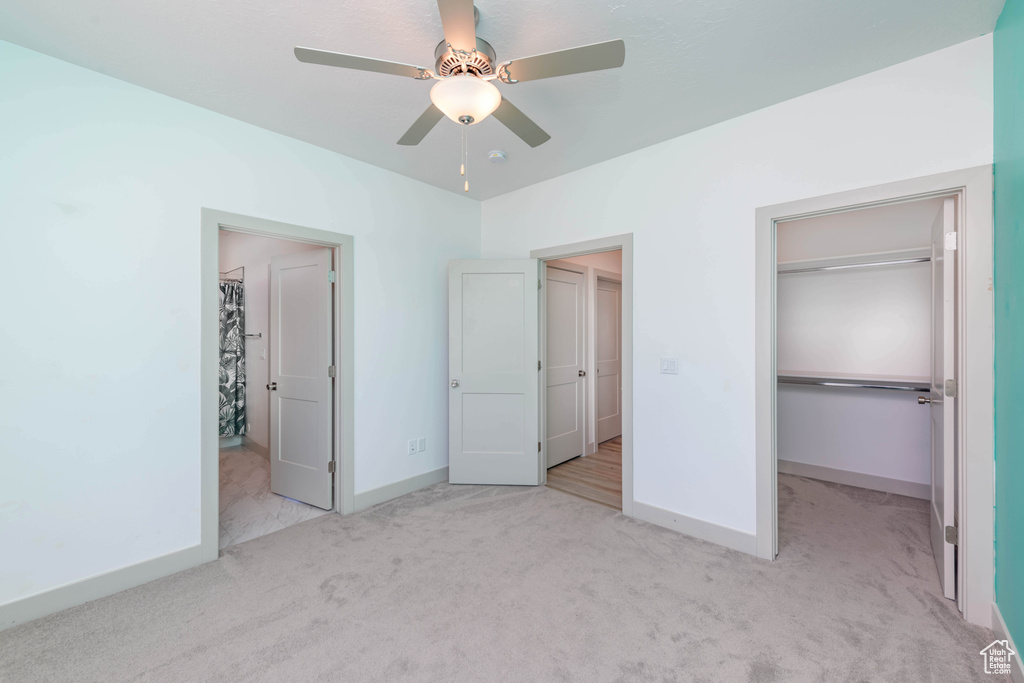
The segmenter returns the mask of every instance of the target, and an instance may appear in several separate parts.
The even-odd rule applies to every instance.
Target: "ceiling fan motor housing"
[[[466,57],[449,49],[446,41],[442,40],[435,49],[435,56],[436,60],[435,73],[442,78],[462,73],[462,66],[464,62],[469,73],[481,76],[486,76],[494,73],[495,52],[492,46],[481,38],[476,37],[476,51]]]

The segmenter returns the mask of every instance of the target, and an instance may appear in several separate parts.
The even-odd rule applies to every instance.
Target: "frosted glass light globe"
[[[448,77],[438,81],[431,89],[430,98],[434,105],[453,121],[460,123],[460,117],[472,117],[471,124],[478,123],[495,111],[501,102],[501,94],[494,85],[471,74],[464,74]]]

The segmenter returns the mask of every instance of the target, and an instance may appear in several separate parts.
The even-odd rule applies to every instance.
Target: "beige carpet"
[[[627,518],[615,511],[548,488],[512,488],[438,485],[350,517],[327,515],[227,549],[219,561],[0,633],[0,681],[51,681],[937,681],[998,680],[983,674],[979,650],[994,638],[990,631],[968,625],[941,595],[928,545],[925,502],[782,475],[780,479],[781,557],[773,564]]]

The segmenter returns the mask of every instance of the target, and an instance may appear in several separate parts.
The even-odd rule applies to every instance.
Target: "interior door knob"
[[[929,397],[922,396],[918,396],[917,400],[919,404],[923,405],[932,403],[932,399]]]
[[[272,382],[266,385],[267,390],[273,391],[277,390],[277,384],[276,382]]]
[[[460,384],[458,379],[452,379],[451,382],[451,387],[453,388],[457,388],[461,385]]]
[[[585,377],[586,375],[586,371],[584,370],[579,370],[578,372],[578,376],[581,377]]]

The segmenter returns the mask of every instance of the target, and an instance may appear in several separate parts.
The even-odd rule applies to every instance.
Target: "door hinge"
[[[336,469],[335,462],[336,461],[332,460],[328,462],[328,473],[331,474],[335,473]]]
[[[957,236],[958,232],[949,232],[945,234],[945,250],[949,250],[952,251],[957,249],[958,241]]]
[[[538,445],[538,452],[541,452],[541,443],[539,440]]]
[[[955,379],[946,379],[944,385],[944,393],[946,397],[952,398],[956,398],[958,394],[958,381]]]
[[[540,371],[542,366],[541,367],[541,362],[542,361],[538,360],[538,371]]]
[[[336,366],[331,364],[328,368],[328,377],[333,378],[337,377],[336,376]]]
[[[336,279],[336,274],[335,270],[329,270],[328,273],[328,279],[330,283],[335,283]]]
[[[538,289],[539,291],[542,287],[542,282],[539,278],[538,280]]]
[[[945,541],[950,544],[954,545],[958,545],[958,528],[955,526],[945,526]]]

